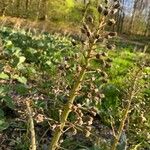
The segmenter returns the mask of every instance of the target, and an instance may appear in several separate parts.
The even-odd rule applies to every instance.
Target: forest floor
[[[37,21],[29,20],[21,18],[6,16],[4,17],[0,17],[0,26],[5,26],[12,27],[17,29],[21,28],[34,31],[34,29],[35,29],[40,32],[60,33],[64,35],[70,36],[71,35],[76,36],[80,35],[80,26],[76,24],[69,22],[66,23],[62,22],[41,21]],[[139,50],[143,51],[147,50],[150,51],[150,39],[149,37],[145,38],[144,36],[132,35],[133,36],[126,34],[120,34],[118,37],[119,40],[126,44],[131,44],[134,48],[134,50]]]

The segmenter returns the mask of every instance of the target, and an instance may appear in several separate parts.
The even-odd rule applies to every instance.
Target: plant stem
[[[120,139],[122,132],[124,128],[125,122],[126,121],[130,110],[131,104],[136,92],[135,91],[136,86],[136,82],[138,78],[138,73],[139,75],[140,71],[138,71],[134,80],[132,86],[131,92],[129,94],[127,106],[125,110],[124,111],[123,117],[120,123],[119,130],[118,128],[118,133],[115,137],[114,142],[111,148],[111,150],[116,150],[116,148]]]
[[[34,122],[32,116],[32,111],[30,106],[30,102],[28,101],[26,101],[26,104],[28,113],[30,126],[31,138],[31,150],[36,150],[36,140],[35,135]]]
[[[67,120],[69,114],[71,110],[71,108],[75,99],[77,95],[75,94],[77,93],[82,82],[88,66],[89,64],[89,60],[92,49],[92,46],[89,46],[90,48],[88,52],[88,56],[87,56],[85,61],[86,61],[85,65],[82,69],[75,84],[74,85],[73,89],[70,91],[69,98],[65,106],[64,106],[62,114],[60,120],[60,126],[56,128],[56,130],[53,137],[50,145],[49,150],[55,150],[58,146],[58,142],[60,138],[61,134],[62,136],[63,129]]]

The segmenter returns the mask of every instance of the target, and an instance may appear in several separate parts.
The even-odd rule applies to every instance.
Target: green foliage
[[[1,54],[2,58],[0,61],[0,81],[3,81],[0,87],[0,131],[7,129],[10,126],[5,115],[4,106],[14,110],[16,108],[15,103],[11,94],[13,92],[18,95],[25,97],[29,95],[44,95],[44,101],[41,97],[37,99],[33,97],[33,100],[35,109],[42,111],[49,117],[55,120],[59,121],[59,115],[57,112],[62,106],[66,100],[68,89],[72,86],[74,79],[74,74],[76,74],[76,68],[80,66],[76,65],[79,63],[84,64],[84,55],[82,57],[79,45],[72,45],[72,39],[68,37],[64,37],[57,34],[52,35],[48,33],[38,33],[28,32],[24,30],[16,30],[4,27],[0,29],[0,35],[3,45],[3,50]],[[110,127],[112,122],[113,121],[117,127],[122,117],[122,113],[123,105],[122,101],[125,91],[128,77],[130,77],[130,70],[139,67],[137,63],[145,55],[138,52],[134,53],[128,48],[123,48],[123,50],[119,50],[109,51],[108,55],[112,58],[112,64],[111,68],[104,68],[109,78],[107,84],[103,84],[100,79],[102,78],[98,72],[94,74],[96,78],[94,82],[97,89],[102,88],[105,97],[98,101],[98,103],[94,102],[91,103],[87,101],[84,94],[76,98],[79,101],[84,105],[90,108],[94,106],[98,111],[102,123]],[[149,113],[149,101],[150,91],[146,87],[140,99],[135,100],[133,104],[134,111],[132,111],[131,120],[132,123],[126,136],[131,142],[129,143],[133,146],[139,144],[140,142],[142,147],[144,144],[149,146],[147,141],[146,134],[150,126]],[[102,62],[93,61],[92,64],[93,69],[98,69]],[[147,121],[143,124],[138,122],[140,118],[139,116],[142,112]],[[85,143],[73,141],[73,145],[79,145],[79,148],[86,147]],[[86,84],[83,88],[83,93],[88,93],[90,85]],[[88,147],[84,149],[101,149],[98,144],[90,148]],[[76,53],[81,56],[78,63],[72,57],[76,59]],[[145,68],[145,75],[150,73],[149,66]],[[97,48],[97,52],[106,51],[101,48]],[[67,141],[64,141],[64,146],[68,147]],[[143,129],[146,125],[146,130],[140,131],[138,129]],[[94,10],[90,9],[93,16],[94,14]],[[144,85],[144,81],[143,80],[139,82]],[[69,118],[74,120],[74,115]],[[16,141],[18,146],[21,141]],[[27,149],[28,142],[24,148]],[[66,60],[68,60],[69,64],[66,64]],[[145,80],[149,83],[149,78]],[[93,75],[89,74],[87,78]],[[70,65],[67,69],[66,65]],[[95,141],[92,141],[93,146]],[[8,84],[13,83],[11,86]],[[137,125],[134,131],[135,125]]]

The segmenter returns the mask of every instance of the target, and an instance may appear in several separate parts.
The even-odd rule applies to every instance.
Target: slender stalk
[[[75,94],[77,93],[82,82],[85,74],[86,72],[86,68],[88,67],[89,63],[90,55],[92,50],[92,46],[90,46],[90,50],[88,52],[88,56],[86,58],[86,63],[84,67],[82,69],[75,84],[74,85],[73,89],[70,91],[69,98],[65,106],[64,107],[60,120],[60,126],[56,128],[56,130],[54,134],[50,145],[49,150],[55,150],[58,146],[58,142],[62,134],[63,129],[67,120],[69,114],[71,110],[71,108],[75,99],[77,95]]]
[[[117,133],[118,133],[115,137],[114,142],[111,148],[111,150],[116,150],[116,148],[120,139],[121,135],[125,125],[126,119],[127,121],[128,114],[129,114],[132,101],[136,93],[135,91],[136,87],[136,83],[138,82],[136,82],[138,78],[138,73],[139,75],[140,71],[138,71],[135,78],[133,82],[133,85],[130,93],[129,94],[128,99],[128,103],[126,109],[124,111],[123,117],[120,123],[120,125]]]
[[[32,116],[32,111],[30,106],[30,102],[28,100],[26,103],[29,119],[30,128],[31,136],[31,146],[30,150],[36,150],[36,140],[35,135],[34,122]]]

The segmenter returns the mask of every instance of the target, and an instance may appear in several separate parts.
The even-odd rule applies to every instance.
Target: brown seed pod
[[[89,137],[91,133],[87,130],[85,132],[85,136],[88,137]]]
[[[94,20],[92,16],[90,14],[87,18],[87,20],[88,22],[93,24]]]
[[[108,35],[112,37],[117,36],[117,32],[110,32]]]
[[[96,87],[94,90],[94,93],[98,93],[99,91],[98,87],[97,89]]]
[[[95,79],[97,78],[93,76],[91,79],[93,81],[97,80]]]
[[[108,79],[104,78],[101,79],[102,83],[108,83]]]
[[[101,14],[102,13],[104,8],[103,7],[101,4],[98,6],[98,12]]]
[[[111,26],[115,24],[117,22],[113,19],[109,19],[108,21],[108,25]]]
[[[106,52],[102,52],[101,55],[104,57],[108,57],[108,54]]]
[[[104,9],[103,12],[104,16],[107,16],[109,14],[109,10],[108,9]]]
[[[91,92],[90,94],[89,92],[87,95],[88,98],[91,98],[92,96]]]
[[[77,133],[77,129],[73,128],[72,129],[72,135],[76,135]]]
[[[72,111],[75,112],[77,111],[78,107],[74,105],[72,107]]]
[[[115,46],[111,44],[108,44],[106,45],[107,49],[112,50],[116,47]]]
[[[71,42],[73,46],[76,46],[77,44],[75,40],[73,39]]]
[[[111,68],[112,65],[110,63],[106,63],[106,67],[105,65],[106,68]]]
[[[86,34],[89,38],[90,37],[92,33],[91,32],[87,24],[84,23],[83,26],[84,30],[85,28]]]
[[[93,123],[93,117],[89,116],[87,123],[87,125],[92,125]],[[91,128],[88,128],[92,126],[86,126],[89,127],[85,129],[88,129],[90,132]]]
[[[82,68],[79,64],[77,67],[77,72],[79,72],[83,69]]]
[[[59,70],[63,70],[64,68],[64,66],[63,65],[59,65],[58,68]]]
[[[81,33],[86,34],[86,30],[83,28],[81,28]]]
[[[88,111],[94,116],[96,116],[97,112],[94,108],[92,108]]]
[[[108,63],[113,61],[112,60],[111,58],[107,58],[106,60]]]
[[[92,127],[91,126],[87,126],[86,125],[85,130],[90,131],[92,130]],[[92,117],[91,116],[91,118],[92,118]]]
[[[99,94],[99,96],[101,99],[106,97],[105,96],[104,94],[103,94]]]
[[[113,7],[114,9],[118,9],[120,7],[120,3],[118,2],[116,2]]]
[[[105,3],[108,4],[108,0],[105,0]]]
[[[108,77],[107,73],[103,71],[101,73],[102,78],[103,77]]]
[[[98,53],[95,55],[96,59],[100,59],[101,58],[101,54],[99,53]]]
[[[110,11],[110,14],[114,15],[115,14],[118,12],[118,9],[114,9]]]
[[[77,124],[82,126],[83,125],[83,121],[81,117],[80,116],[77,120]]]

